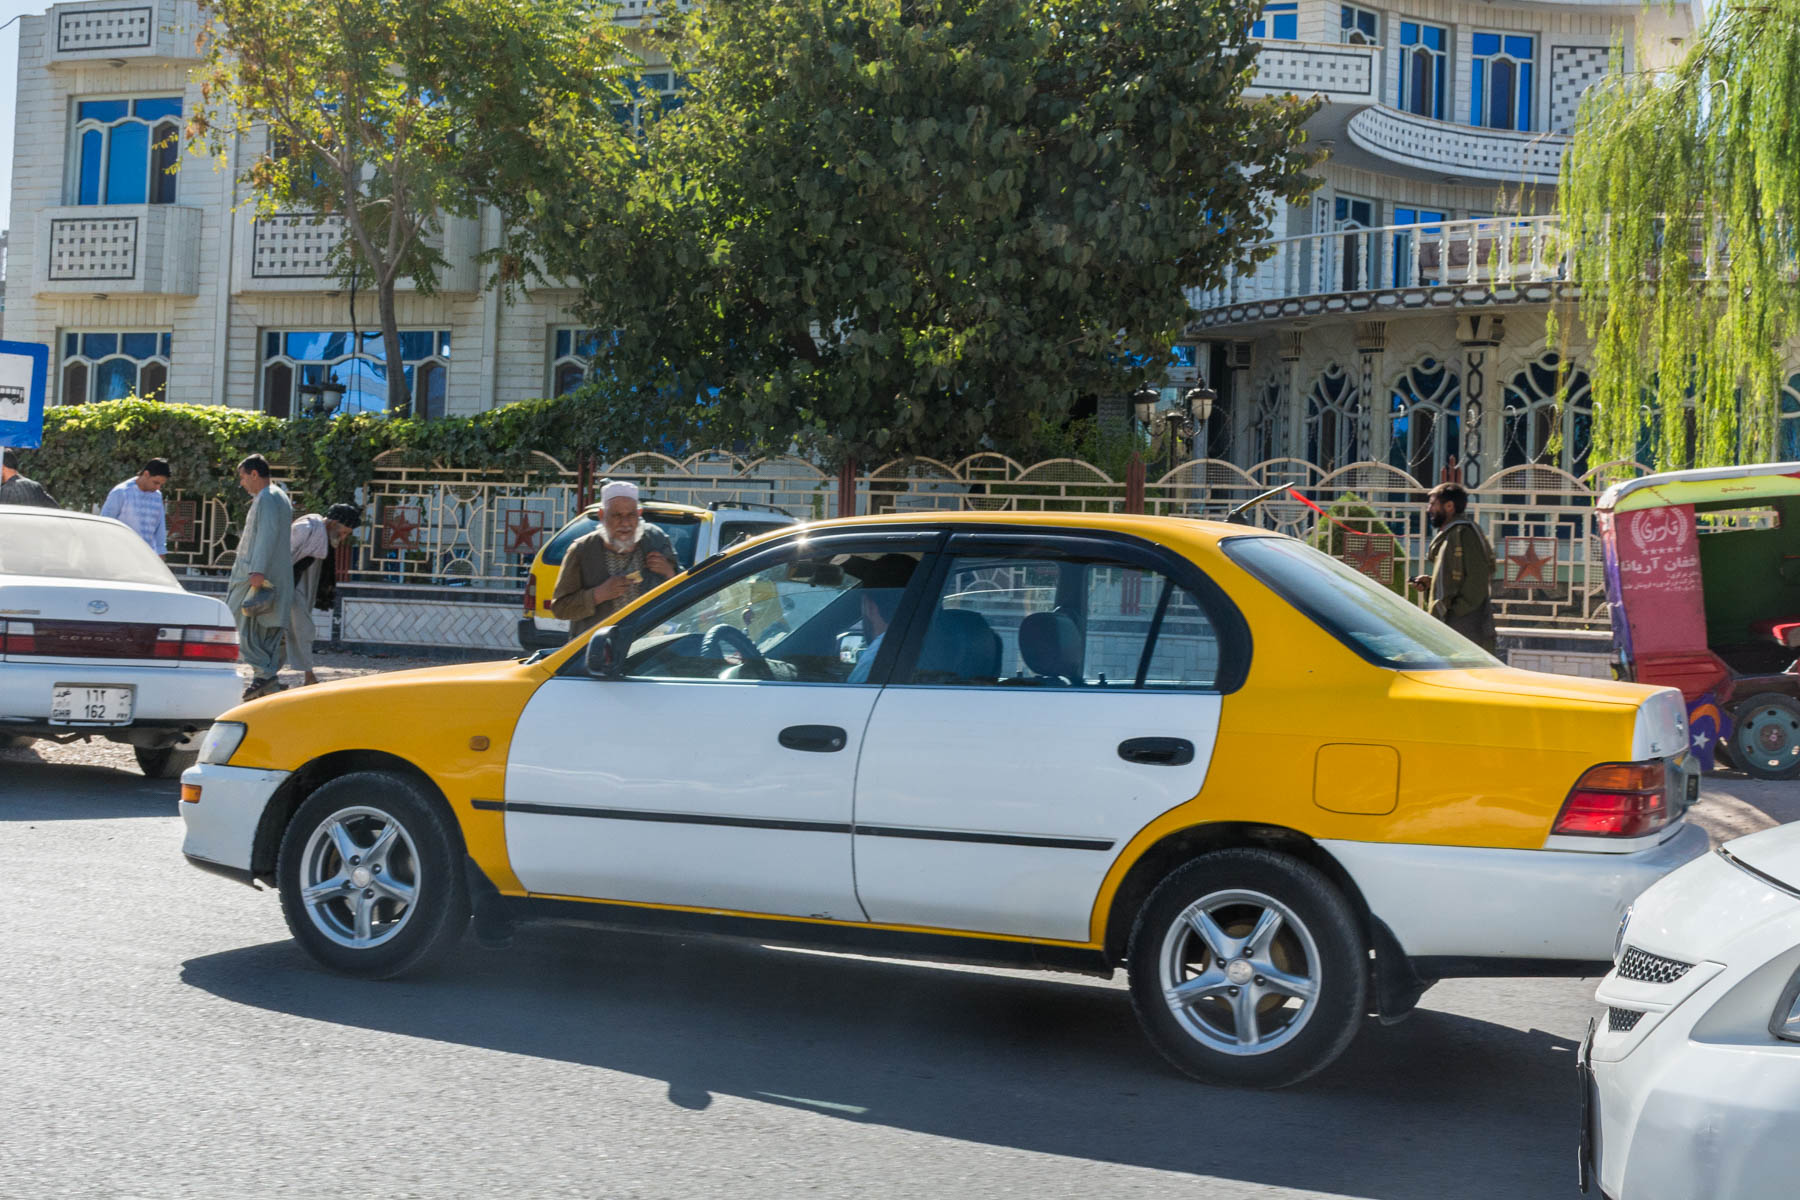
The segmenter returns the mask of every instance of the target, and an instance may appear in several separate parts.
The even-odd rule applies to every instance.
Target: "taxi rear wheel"
[[[425,967],[453,946],[469,924],[470,903],[460,864],[458,842],[446,816],[416,782],[400,774],[370,771],[348,774],[319,787],[299,808],[283,835],[276,867],[283,914],[296,941],[315,959],[334,970],[367,978],[387,978]]]
[[[1258,849],[1234,849],[1205,854],[1173,873],[1153,892],[1138,916],[1129,947],[1130,990],[1138,1017],[1154,1046],[1180,1070],[1207,1083],[1268,1088],[1291,1085],[1323,1069],[1345,1051],[1359,1028],[1366,1006],[1365,954],[1354,913],[1334,885],[1317,869],[1293,857]]]

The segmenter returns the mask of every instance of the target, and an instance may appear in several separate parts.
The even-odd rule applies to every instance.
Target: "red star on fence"
[[[413,505],[396,504],[383,507],[382,540],[384,549],[416,549],[418,545],[417,531],[421,528],[418,506]]]
[[[1358,534],[1345,532],[1343,536],[1342,551],[1338,557],[1359,572],[1387,586],[1391,586],[1395,553],[1394,537],[1384,534]]]
[[[170,545],[184,545],[194,538],[194,530],[197,514],[197,503],[191,500],[172,501],[166,506],[167,540]]]
[[[506,523],[507,536],[506,553],[527,556],[535,555],[544,533],[543,515],[531,509],[519,508]]]
[[[1507,586],[1527,590],[1552,588],[1558,583],[1553,570],[1556,560],[1555,539],[1509,537],[1505,540],[1507,548],[1505,559]]]

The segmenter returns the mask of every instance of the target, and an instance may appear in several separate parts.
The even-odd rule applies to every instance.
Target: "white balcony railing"
[[[52,68],[75,67],[96,62],[139,65],[170,65],[199,62],[205,56],[196,46],[196,36],[205,24],[196,0],[91,0],[87,2],[53,5],[45,15],[49,23],[44,62]]]
[[[1422,170],[1511,183],[1556,184],[1569,137],[1562,133],[1497,130],[1430,119],[1378,104],[1351,115],[1347,125],[1347,136],[1356,146],[1398,164]]]
[[[1245,94],[1256,96],[1290,94],[1302,96],[1320,95],[1329,102],[1370,104],[1378,97],[1381,56],[1381,47],[1265,40],[1256,63],[1256,73]]]
[[[1222,289],[1188,291],[1190,303],[1199,310],[1344,293],[1425,288],[1507,287],[1564,280],[1565,276],[1553,217],[1482,219],[1343,230],[1272,240],[1275,254]]]
[[[197,287],[204,210],[189,205],[145,205],[62,206],[40,210],[36,216],[33,292],[42,295],[195,295]]]
[[[342,216],[319,217],[309,213],[286,213],[256,219],[247,208],[238,214],[240,250],[233,265],[233,292],[311,292],[336,290],[341,286],[330,266],[331,255],[347,234]],[[452,216],[426,235],[425,242],[443,255],[447,264],[438,281],[438,290],[445,293],[467,293],[479,290],[479,269],[476,259],[480,249],[479,221]],[[402,292],[416,287],[409,278],[398,284]]]

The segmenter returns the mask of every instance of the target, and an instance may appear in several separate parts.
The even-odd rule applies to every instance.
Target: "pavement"
[[[583,1197],[816,1196],[1366,1198],[1489,1200],[1575,1196],[1575,1049],[1594,1008],[1591,980],[1468,980],[1440,983],[1401,1025],[1365,1027],[1344,1059],[1305,1085],[1271,1094],[1205,1088],[1173,1073],[1138,1032],[1121,977],[1108,981],[547,926],[527,928],[503,951],[463,944],[433,975],[385,984],[348,980],[318,969],[289,940],[275,897],[185,867],[173,784],[142,779],[126,748],[38,745],[0,754],[0,1197],[481,1196]],[[1800,815],[1800,785],[1712,776],[1694,816],[1718,839]],[[325,672],[387,670],[406,661],[341,656]]]

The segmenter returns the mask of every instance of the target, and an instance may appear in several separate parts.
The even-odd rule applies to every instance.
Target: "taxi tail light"
[[[532,573],[527,575],[527,582],[524,595],[524,611],[527,616],[535,616],[538,605],[538,593],[536,575]]]
[[[1641,762],[1600,764],[1587,770],[1572,788],[1551,831],[1555,834],[1580,836],[1632,838],[1656,832],[1669,822],[1671,815],[1666,793],[1666,765],[1660,760]]]
[[[35,627],[32,622],[22,621],[0,621],[0,653],[9,654],[34,654],[36,649]]]

